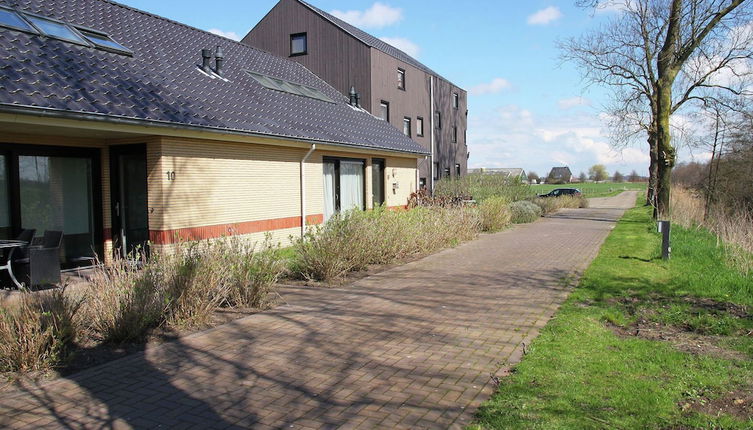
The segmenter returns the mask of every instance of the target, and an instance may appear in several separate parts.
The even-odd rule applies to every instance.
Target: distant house
[[[567,183],[571,182],[573,176],[571,170],[566,166],[564,167],[553,167],[547,177],[546,182],[549,183]]]
[[[514,178],[519,179],[522,183],[527,183],[528,179],[525,171],[521,168],[477,168],[469,170],[469,173],[478,173],[486,175],[502,175],[507,178]]]
[[[212,239],[232,234],[257,242],[269,231],[275,241],[288,242],[290,237],[300,236],[307,225],[319,224],[338,211],[370,208],[376,205],[403,206],[418,184],[417,160],[424,160],[430,152],[394,127],[349,102],[348,98],[298,63],[226,38],[106,0],[0,0],[0,130],[0,239],[12,239],[24,229],[63,231],[62,264],[71,268],[95,254],[107,259],[116,251],[128,252],[148,244],[154,249],[173,246],[179,240]]]

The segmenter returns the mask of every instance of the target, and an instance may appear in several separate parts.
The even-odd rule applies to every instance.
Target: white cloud
[[[225,31],[218,29],[209,29],[208,32],[224,37],[234,40],[239,41],[243,38],[236,33],[231,31]]]
[[[562,99],[558,101],[558,107],[563,110],[571,109],[578,106],[590,106],[592,102],[588,99],[583,97],[573,97],[571,98]]]
[[[416,44],[408,39],[399,37],[382,37],[379,39],[401,50],[406,53],[412,57],[417,58],[420,53],[420,47]]]
[[[559,8],[554,6],[551,6],[544,9],[538,11],[528,17],[527,21],[529,25],[546,25],[562,17],[563,16]]]
[[[357,10],[350,10],[346,11],[334,10],[329,13],[357,27],[379,29],[397,23],[403,19],[403,13],[402,9],[389,6],[379,2],[376,2],[369,8],[363,11]]]
[[[624,12],[630,7],[635,6],[630,4],[630,0],[607,0],[605,1],[601,1],[595,9],[596,13],[601,13]]]
[[[528,171],[534,171],[540,175],[546,175],[552,167],[568,165],[576,176],[595,164],[605,164],[610,172],[617,170],[628,172],[634,169],[639,172],[647,171],[649,160],[646,149],[643,145],[616,150],[610,144],[607,131],[603,128],[604,122],[598,114],[582,113],[559,113],[548,116],[540,116],[519,106],[510,105],[499,108],[492,112],[478,114],[472,111],[469,118],[468,140],[470,155],[469,166],[474,167],[520,167]]]
[[[511,87],[510,82],[503,78],[494,78],[491,82],[487,83],[480,84],[473,87],[468,92],[473,95],[479,95],[497,93]]]

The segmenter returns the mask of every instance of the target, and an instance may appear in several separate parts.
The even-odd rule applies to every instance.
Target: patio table
[[[10,276],[11,280],[17,288],[21,288],[22,284],[18,282],[12,271],[12,257],[15,250],[28,245],[28,242],[24,241],[16,240],[0,240],[0,249],[10,249],[7,258],[5,265],[0,266],[0,270],[6,270]]]

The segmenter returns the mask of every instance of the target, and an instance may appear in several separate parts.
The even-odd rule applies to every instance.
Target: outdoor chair
[[[27,248],[28,256],[23,258],[14,259],[15,266],[18,267],[14,271],[17,275],[17,279],[28,287],[40,286],[60,283],[61,278],[60,263],[60,250],[63,238],[63,232],[59,231],[51,231],[47,230],[40,241],[36,241]]]
[[[13,256],[14,261],[23,258],[28,258],[28,246],[33,244],[36,229],[23,229],[19,235],[17,236],[15,240],[22,241],[26,242],[29,245],[22,247],[18,248],[14,251]]]

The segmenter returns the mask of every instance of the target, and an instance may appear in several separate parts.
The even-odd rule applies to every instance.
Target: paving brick
[[[280,290],[286,305],[190,336],[60,379],[0,397],[0,426],[11,428],[104,428],[323,428],[462,428],[469,424],[476,407],[494,391],[488,378],[521,360],[523,342],[528,346],[570,291],[561,280],[586,268],[614,223],[635,200],[636,194],[630,191],[612,199],[593,199],[590,209],[566,210],[531,224],[494,234],[363,279],[348,287],[325,289],[285,287]]]

